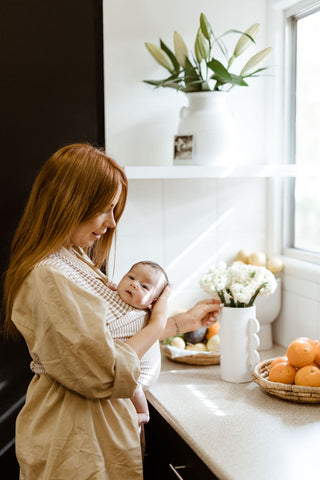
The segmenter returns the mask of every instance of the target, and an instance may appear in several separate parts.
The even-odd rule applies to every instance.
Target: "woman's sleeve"
[[[130,398],[135,390],[140,372],[140,361],[135,351],[127,344],[113,340],[106,327],[106,316],[107,302],[76,284],[61,272],[45,266],[39,266],[32,271],[18,295],[14,306],[13,319],[17,327],[25,337],[31,353],[35,353],[39,358],[42,365],[49,376],[67,388],[89,398]]]

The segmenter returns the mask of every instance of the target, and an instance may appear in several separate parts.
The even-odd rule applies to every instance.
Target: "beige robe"
[[[25,480],[143,480],[139,432],[136,413],[130,399],[136,387],[140,372],[139,359],[134,350],[125,343],[113,340],[106,326],[107,303],[97,295],[74,282],[63,270],[54,265],[39,265],[32,271],[24,282],[14,302],[13,321],[27,342],[31,355],[40,361],[46,374],[35,375],[28,388],[26,403],[18,416],[16,426],[16,454]]]

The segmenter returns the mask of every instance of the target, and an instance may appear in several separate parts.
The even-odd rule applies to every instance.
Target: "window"
[[[308,260],[320,262],[320,116],[320,63],[319,59],[320,45],[320,1],[305,1],[296,3],[296,5],[285,11],[286,25],[287,32],[285,49],[286,81],[285,95],[287,104],[286,117],[287,159],[289,163],[297,163],[297,175],[295,180],[289,180],[289,187],[286,197],[285,233],[284,238],[285,253]]]

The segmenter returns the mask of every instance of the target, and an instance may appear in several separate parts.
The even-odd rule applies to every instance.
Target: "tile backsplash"
[[[172,285],[172,290],[169,309],[171,313],[178,309],[191,307],[196,301],[208,297],[200,288],[199,280],[210,264],[223,260],[228,262],[232,261],[239,249],[267,251],[266,243],[267,235],[266,210],[267,180],[262,178],[234,179],[130,180],[127,205],[119,225],[117,243],[115,267],[113,277],[117,282],[133,263],[142,259],[149,259],[160,263],[166,270]],[[290,269],[289,274],[284,271],[282,286],[282,307],[279,317],[273,324],[273,335],[276,342],[286,347],[294,338],[301,336],[320,337],[320,283],[314,279],[303,278]]]
[[[274,340],[278,343],[287,346],[294,339],[301,336],[306,336],[312,338],[320,338],[320,283],[316,281],[306,280],[297,275],[288,274],[284,274],[283,281],[283,295],[281,312],[273,327]]]
[[[119,225],[114,280],[118,281],[132,263],[144,258],[159,262],[166,270],[172,285],[170,307],[171,311],[180,308],[188,308],[196,301],[206,296],[199,286],[199,280],[210,264],[223,260],[231,261],[240,248],[265,251],[266,227],[265,213],[266,193],[266,179],[224,179],[142,180],[130,180],[127,206]]]

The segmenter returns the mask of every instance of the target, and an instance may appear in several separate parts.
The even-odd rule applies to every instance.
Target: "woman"
[[[142,464],[137,417],[130,399],[134,393],[139,375],[139,359],[157,340],[181,332],[198,328],[207,322],[213,322],[208,317],[218,311],[219,305],[211,301],[201,302],[181,316],[165,320],[169,290],[168,286],[154,306],[148,325],[125,343],[113,341],[107,329],[105,320],[108,308],[113,306],[107,304],[101,293],[107,281],[100,269],[107,266],[110,250],[118,222],[124,209],[127,193],[127,178],[117,164],[100,150],[86,144],[75,144],[60,149],[46,163],[35,181],[24,213],[13,240],[11,258],[5,281],[6,329],[10,335],[23,334],[33,360],[31,365],[35,375],[29,386],[25,405],[17,418],[16,431],[16,452],[21,471],[21,477],[27,480],[99,480],[142,480]]]

